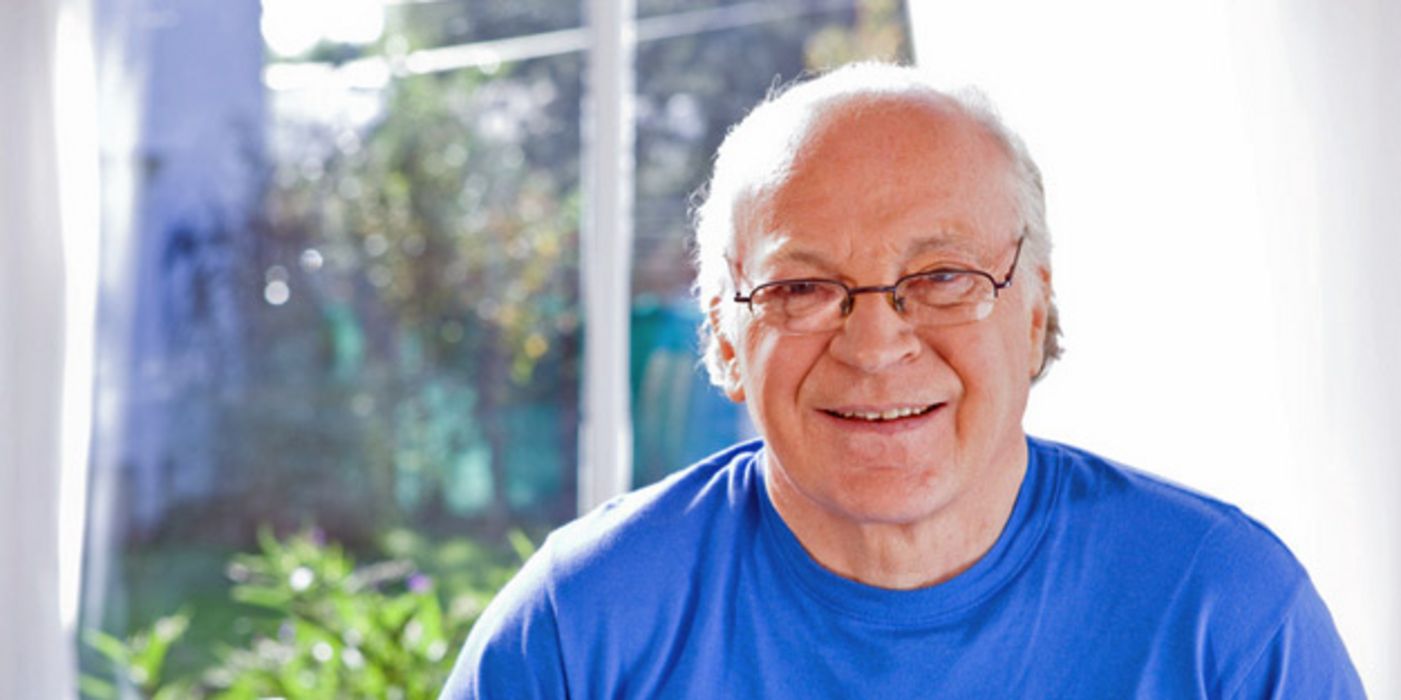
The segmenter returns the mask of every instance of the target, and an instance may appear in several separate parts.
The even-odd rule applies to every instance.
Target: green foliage
[[[162,683],[162,675],[167,655],[176,641],[182,637],[189,628],[190,614],[186,609],[172,615],[160,618],[149,627],[123,640],[96,629],[85,630],[84,641],[105,658],[113,667],[123,673],[126,681],[144,696],[156,699],[185,697],[187,685],[182,683],[166,685]],[[104,699],[118,697],[117,687],[114,683],[86,674],[81,680],[81,690],[85,696]]]
[[[383,545],[392,558],[360,567],[339,545],[324,543],[315,531],[305,531],[283,540],[263,529],[258,553],[235,555],[227,567],[234,601],[265,614],[249,615],[242,626],[248,632],[227,640],[214,652],[217,663],[188,677],[165,678],[166,656],[189,627],[192,613],[184,609],[122,639],[97,630],[88,630],[84,640],[110,664],[112,677],[83,676],[82,695],[98,700],[121,697],[123,692],[152,700],[172,698],[288,698],[362,697],[435,698],[445,681],[457,650],[488,601],[534,550],[528,538],[517,532],[510,536],[510,552],[503,552],[463,538],[435,545],[408,531],[391,531]]]
[[[273,167],[249,271],[246,348],[249,388],[223,404],[218,434],[228,436],[220,450],[231,503],[274,504],[284,512],[308,513],[349,542],[363,542],[388,526],[453,527],[470,518],[488,518],[498,527],[518,516],[554,521],[572,512],[571,478],[576,439],[580,313],[578,302],[578,91],[581,60],[567,56],[478,70],[397,76],[368,102],[372,115],[354,122],[321,117],[277,121]],[[264,304],[262,290],[269,279],[285,281],[291,296],[281,305]],[[261,512],[244,517],[236,534],[246,538],[256,522],[288,523],[276,512]],[[531,441],[516,438],[522,415],[531,416]],[[516,465],[528,459],[542,465],[527,479]],[[338,484],[330,489],[306,489],[305,484]]]
[[[447,371],[491,367],[492,373],[473,373],[475,382],[495,380],[497,368],[519,388],[529,388],[538,364],[557,349],[561,336],[576,333],[578,314],[576,296],[578,210],[574,151],[536,153],[531,142],[553,139],[566,125],[548,115],[556,87],[543,79],[498,75],[488,82],[478,71],[464,70],[445,74],[398,78],[386,91],[384,118],[365,134],[318,154],[312,177],[291,177],[269,193],[273,229],[283,235],[299,230],[307,243],[327,253],[327,266],[309,283],[323,302],[348,302],[360,318],[386,312],[396,343],[412,337],[413,352],[400,351],[398,372],[412,378],[425,361]]]
[[[829,26],[816,33],[805,43],[805,59],[809,68],[816,70],[829,70],[849,62],[865,60],[909,61],[905,25],[902,19],[903,9],[899,0],[859,0],[856,4],[856,21],[853,27]]]

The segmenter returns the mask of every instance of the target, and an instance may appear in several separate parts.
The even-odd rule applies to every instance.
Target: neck
[[[771,464],[766,474],[767,491],[777,511],[808,553],[822,566],[845,578],[881,588],[905,590],[935,585],[950,580],[971,567],[993,547],[1008,521],[1026,471],[1027,455],[1025,440],[1019,440],[1014,449],[1004,450],[982,470],[976,471],[974,483],[964,485],[924,517],[906,522],[887,522],[874,519],[859,519],[822,507],[801,495],[780,469]]]

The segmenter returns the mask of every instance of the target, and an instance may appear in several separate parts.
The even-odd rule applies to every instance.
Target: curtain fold
[[[76,6],[55,0],[10,0],[0,5],[0,90],[7,107],[0,111],[0,300],[0,622],[0,698],[60,698],[76,696],[74,621],[76,614],[76,567],[80,549],[73,533],[81,533],[81,506],[64,495],[76,476],[81,483],[86,430],[87,352],[75,353],[74,327],[91,326],[90,304],[74,291],[66,261],[65,219],[76,223],[78,217],[65,217],[62,183],[64,147],[59,129],[60,77],[66,75],[60,59],[68,49],[58,41],[60,23]],[[95,212],[96,202],[69,203]],[[93,290],[90,279],[75,287]],[[95,152],[79,157],[95,162]]]

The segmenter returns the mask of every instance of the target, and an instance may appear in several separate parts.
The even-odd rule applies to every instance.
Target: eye
[[[962,273],[950,271],[936,271],[925,274],[913,281],[937,285],[945,285],[956,284],[964,276]]]
[[[979,298],[992,289],[983,289],[985,281],[980,275],[963,271],[936,270],[905,279],[901,292],[907,297],[925,305],[934,306],[944,306],[962,303]]]
[[[783,297],[802,297],[821,293],[824,285],[818,282],[798,280],[798,281],[776,283],[767,289],[772,295]]]
[[[832,281],[800,279],[774,282],[762,286],[754,292],[754,303],[768,312],[778,312],[791,316],[802,316],[839,305],[841,300],[845,295],[845,290],[840,284]]]

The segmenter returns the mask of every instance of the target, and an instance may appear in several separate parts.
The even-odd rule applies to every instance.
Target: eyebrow
[[[812,266],[826,272],[835,272],[832,264],[822,253],[812,250],[796,250],[790,249],[778,252],[768,261],[771,266],[797,263]]]
[[[970,254],[974,252],[961,242],[944,233],[919,238],[908,245],[903,257],[905,263],[927,253],[953,250]],[[769,260],[770,264],[806,264],[825,272],[836,274],[836,265],[820,251],[812,249],[788,249],[779,251]]]
[[[968,246],[963,242],[946,235],[936,235],[915,240],[907,249],[905,257],[907,261],[931,252],[956,251],[975,255],[976,250]]]

